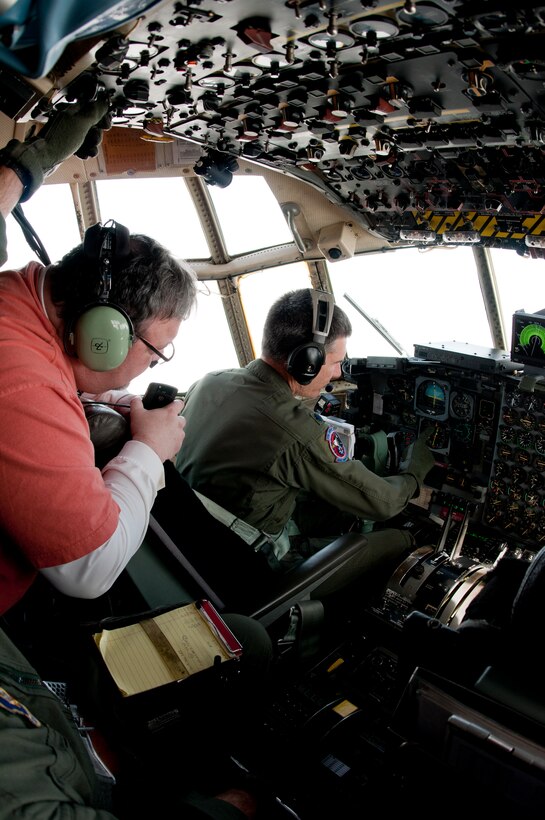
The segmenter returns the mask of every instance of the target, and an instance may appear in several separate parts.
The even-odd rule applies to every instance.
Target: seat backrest
[[[210,598],[220,610],[234,611],[254,617],[267,626],[290,609],[293,604],[309,597],[313,589],[327,578],[366,543],[365,537],[358,534],[343,535],[287,574],[276,574],[269,568],[265,555],[255,551],[230,529],[214,518],[171,463],[165,463],[165,487],[158,493],[150,519],[150,528],[161,544],[177,562],[181,573],[188,575],[201,591],[202,595]]]
[[[511,625],[515,640],[532,643],[536,648],[541,641],[545,624],[544,606],[545,596],[545,546],[534,557],[528,566],[513,602],[511,617]]]
[[[177,471],[172,462],[166,461],[165,466],[165,487],[158,492],[152,509],[147,537],[127,568],[131,581],[152,608],[198,597],[206,597],[221,611],[229,611],[254,617],[266,626],[278,619],[294,605],[308,599],[314,589],[328,578],[347,560],[367,543],[365,536],[358,534],[344,534],[285,575],[275,573],[269,568],[265,554],[256,551],[234,532],[214,517]],[[117,452],[129,435],[128,424],[118,413],[103,405],[94,404],[86,409],[97,465],[102,465]]]

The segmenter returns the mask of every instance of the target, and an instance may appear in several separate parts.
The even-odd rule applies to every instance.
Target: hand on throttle
[[[423,431],[414,443],[410,458],[404,472],[412,474],[417,480],[420,486],[429,472],[435,464],[435,460],[433,455],[429,448],[428,443],[435,429],[432,425]]]

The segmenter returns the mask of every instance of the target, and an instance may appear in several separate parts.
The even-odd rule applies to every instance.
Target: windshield
[[[350,357],[399,356],[400,352],[386,339],[389,335],[408,356],[414,355],[414,346],[454,341],[484,347],[493,345],[472,247],[460,246],[425,250],[410,248],[363,253],[342,261],[320,261],[326,267],[336,300],[350,318],[354,330],[347,348]],[[207,371],[240,365],[225,311],[226,296],[214,274],[214,260],[192,198],[182,178],[147,179],[135,180],[110,180],[97,183],[101,219],[115,218],[134,232],[148,232],[178,256],[196,262],[200,280],[196,311],[182,326],[176,342],[177,354],[172,362],[138,377],[131,386],[135,392],[143,392],[150,381],[170,382],[183,390]],[[255,271],[228,278],[240,300],[254,356],[259,356],[263,324],[269,306],[283,291],[311,286],[311,266],[304,261],[288,264],[261,263],[260,248],[289,245],[291,236],[278,203],[263,178],[237,177],[226,191],[212,191],[220,233],[229,252],[224,261],[246,253],[244,271],[255,258]],[[507,350],[511,340],[511,317],[515,310],[534,312],[545,307],[544,261],[521,256],[512,250],[490,249],[503,321]],[[24,207],[24,213],[39,234],[53,262],[81,240],[69,184],[52,184],[43,186]],[[34,257],[15,221],[11,218],[7,219],[9,267],[18,267]],[[206,260],[206,271],[198,268]]]

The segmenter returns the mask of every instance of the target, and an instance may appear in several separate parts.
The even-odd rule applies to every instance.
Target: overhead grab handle
[[[289,228],[292,234],[297,249],[303,254],[307,251],[311,244],[302,239],[295,224],[295,217],[300,214],[300,209],[296,202],[285,202],[280,205],[287,222]]]

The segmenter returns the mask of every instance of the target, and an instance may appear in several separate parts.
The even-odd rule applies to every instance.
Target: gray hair
[[[134,234],[130,236],[130,249],[128,257],[115,261],[112,270],[112,282],[109,300],[123,309],[130,317],[136,330],[152,319],[168,320],[174,318],[182,320],[188,318],[196,301],[197,285],[196,275],[190,266],[177,260],[159,243],[146,235]],[[100,290],[101,275],[98,260],[88,256],[81,245],[76,247],[50,268],[51,293],[53,301],[60,309],[60,316],[66,321],[73,320],[89,305],[96,301]]]

